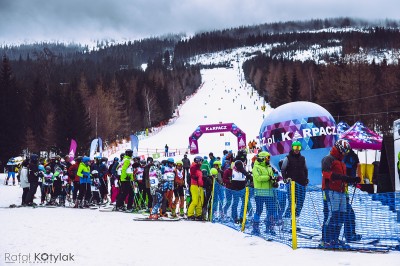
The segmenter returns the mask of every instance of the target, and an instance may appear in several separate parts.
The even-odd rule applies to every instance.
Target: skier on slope
[[[165,183],[164,192],[165,190],[164,198],[162,206],[162,210],[161,215],[164,216],[166,215],[167,205],[169,209],[172,213],[176,211],[172,210],[174,190],[174,184],[176,172],[175,171],[175,163],[173,158],[168,158],[165,165],[161,167],[161,171],[163,175],[163,179],[168,181]]]
[[[80,178],[80,186],[78,199],[78,203],[80,208],[87,208],[89,207],[88,202],[90,200],[91,194],[91,188],[90,167],[90,158],[86,156],[84,156],[78,167],[77,174]]]
[[[144,168],[143,175],[143,181],[145,184],[145,194],[147,195],[147,207],[146,211],[150,212],[150,210],[152,207],[153,201],[153,197],[151,193],[151,185],[149,177],[149,174],[150,168],[153,164],[153,159],[152,157],[148,157],[146,160],[146,164]],[[146,198],[144,195],[143,199],[145,199]]]
[[[270,164],[270,154],[264,151],[257,154],[257,159],[252,170],[253,176],[255,200],[256,204],[256,209],[254,217],[252,234],[259,235],[260,233],[259,224],[260,226],[260,217],[263,211],[264,205],[265,203],[267,211],[267,216],[265,221],[266,225],[266,233],[274,236],[276,234],[273,228],[275,217],[276,219],[276,202],[274,193],[273,189],[274,177],[274,172]]]
[[[138,188],[139,200],[139,209],[144,209],[146,208],[145,204],[146,194],[146,185],[144,180],[143,179],[143,175],[145,168],[146,164],[147,164],[145,160],[140,160],[139,165],[134,171],[135,182],[136,182]]]
[[[31,154],[28,169],[28,180],[30,184],[30,186],[28,194],[26,198],[27,205],[30,206],[36,206],[36,203],[33,202],[34,196],[37,190],[39,178],[43,177],[41,172],[38,167],[38,155],[34,154]]]
[[[196,156],[190,168],[191,185],[190,186],[191,197],[192,197],[190,205],[188,209],[188,219],[202,221],[202,208],[204,200],[203,181],[203,175],[200,169],[203,159],[201,156]]]
[[[175,198],[173,203],[171,212],[173,217],[176,217],[176,208],[179,203],[179,214],[182,218],[184,215],[184,197],[185,181],[186,173],[183,168],[183,162],[179,160],[179,161],[176,162],[175,177],[174,184],[174,196]]]
[[[285,183],[290,183],[291,180],[295,181],[295,193],[296,205],[295,214],[297,222],[298,225],[298,222],[305,198],[306,194],[306,187],[309,181],[308,178],[308,170],[305,157],[301,155],[301,151],[302,145],[300,141],[295,141],[291,144],[292,148],[288,155],[283,159],[281,170]],[[287,189],[288,203],[284,217],[284,230],[291,231],[291,190],[290,185],[287,185]],[[300,231],[299,226],[295,230]]]
[[[157,220],[159,217],[159,213],[164,195],[165,191],[164,190],[164,183],[168,180],[164,180],[160,168],[160,164],[158,161],[154,161],[150,167],[149,168],[149,173],[150,191],[153,200],[152,207],[149,218],[152,219]]]
[[[120,191],[117,199],[116,208],[117,211],[125,211],[127,210],[132,211],[133,199],[133,190],[132,186],[133,176],[133,169],[132,165],[131,160],[133,153],[134,152],[130,149],[125,150],[125,155],[123,159],[123,164],[122,164],[120,181],[121,185]],[[125,199],[128,196],[127,208],[124,204]]]
[[[20,173],[20,185],[23,190],[22,198],[21,202],[21,206],[26,206],[27,204],[27,196],[29,192],[30,184],[28,178],[28,172],[29,160],[27,157],[22,163]]]
[[[346,140],[340,139],[336,141],[329,154],[323,158],[321,162],[322,174],[322,188],[328,209],[327,215],[324,219],[324,223],[322,231],[322,238],[320,246],[324,248],[348,248],[348,245],[339,239],[340,232],[343,224],[346,211],[346,199],[345,190],[348,183],[360,183],[360,177],[351,177],[346,175],[346,165],[342,161],[344,157],[350,150],[350,145]]]
[[[75,158],[75,163],[71,165],[68,169],[68,175],[70,176],[73,186],[73,194],[72,198],[74,203],[74,208],[78,208],[78,200],[77,198],[78,192],[80,188],[80,178],[77,174],[78,168],[82,158],[83,157],[79,156]]]
[[[103,159],[104,158],[100,156],[96,156],[94,159],[94,163],[92,163],[91,167],[91,171],[95,170],[98,172],[98,176],[99,180],[98,179],[99,185],[98,187],[100,195],[100,199],[98,203],[103,203],[107,198],[107,191],[105,179],[107,180],[107,175],[106,175],[108,170]],[[92,183],[92,187],[93,189],[93,185]]]
[[[115,157],[111,165],[109,166],[108,173],[110,176],[110,192],[111,204],[114,204],[116,200],[117,196],[119,192],[118,179],[117,169],[119,165],[119,158],[117,157]]]
[[[214,173],[213,175],[216,180],[216,184],[214,190],[214,196],[217,202],[215,209],[213,209],[213,217],[217,218],[222,218],[223,214],[223,204],[225,196],[225,186],[223,182],[223,172],[221,168],[222,164],[220,160],[215,160],[217,161],[214,161],[213,167],[210,171],[210,173],[213,168],[217,171],[217,174]]]
[[[243,203],[244,195],[244,189],[248,183],[252,178],[251,174],[245,170],[244,163],[240,160],[236,160],[233,164],[231,169],[226,171],[231,171],[230,175],[231,179],[232,190],[234,190],[233,196],[232,209],[232,217],[233,221],[237,224],[241,224],[243,220],[244,206],[244,201]],[[238,218],[238,208],[239,200],[242,200],[240,215]]]

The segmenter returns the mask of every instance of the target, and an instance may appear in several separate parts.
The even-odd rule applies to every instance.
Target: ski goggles
[[[301,150],[301,146],[294,146],[291,148],[295,151],[300,151]]]

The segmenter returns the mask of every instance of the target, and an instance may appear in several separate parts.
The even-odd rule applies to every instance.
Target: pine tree
[[[275,91],[274,98],[274,106],[277,107],[288,102],[288,95],[289,87],[289,83],[287,75],[285,71],[283,71],[280,82],[278,86]]]
[[[290,103],[291,102],[299,101],[300,99],[300,84],[295,70],[293,70],[291,85],[289,92]]]
[[[0,119],[1,123],[0,138],[0,160],[5,163],[9,158],[21,154],[23,142],[21,142],[21,137],[24,132],[24,121],[23,119],[24,107],[22,91],[17,87],[15,78],[13,75],[11,67],[8,58],[4,55],[2,62],[0,73]]]

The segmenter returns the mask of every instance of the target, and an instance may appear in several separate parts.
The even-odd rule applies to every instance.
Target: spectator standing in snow
[[[290,183],[291,180],[295,181],[295,185],[296,213],[295,211],[296,219],[298,220],[303,206],[306,194],[306,187],[309,181],[308,178],[308,170],[305,157],[301,155],[301,151],[302,145],[300,141],[295,141],[291,144],[292,148],[288,155],[284,158],[281,169],[282,175],[286,183]],[[285,221],[284,225],[286,230],[290,230],[291,226],[290,220],[291,214],[291,190],[290,185],[287,185],[288,204],[285,215],[284,214]],[[300,231],[300,228],[297,228],[297,231]]]
[[[21,205],[24,206],[26,206],[28,202],[27,201],[27,196],[29,191],[30,185],[28,178],[28,173],[29,159],[25,159],[22,163],[20,173],[20,185],[23,190]]]
[[[169,156],[168,155],[169,148],[167,144],[165,146],[165,157]]]
[[[28,168],[28,180],[30,184],[28,195],[26,197],[26,202],[28,206],[36,206],[36,203],[33,202],[34,196],[36,192],[38,186],[39,180],[39,178],[43,178],[43,174],[39,171],[38,164],[38,155],[34,154],[30,155],[30,160]]]
[[[189,158],[188,158],[187,154],[184,154],[184,158],[182,160],[183,166],[184,172],[185,170],[186,182],[189,187],[190,182],[189,177],[190,179],[190,173],[189,171],[191,163]]]

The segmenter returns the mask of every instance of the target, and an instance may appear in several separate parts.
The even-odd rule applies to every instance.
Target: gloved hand
[[[350,184],[355,185],[361,182],[361,178],[359,177],[351,177],[349,181],[347,182]]]

